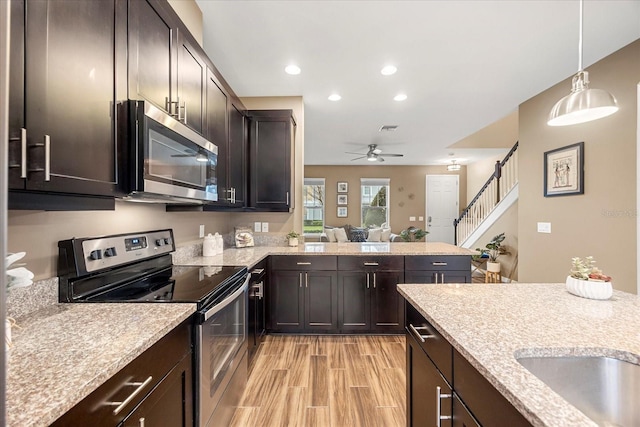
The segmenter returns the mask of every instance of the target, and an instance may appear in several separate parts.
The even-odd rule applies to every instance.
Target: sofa
[[[325,226],[324,232],[321,236],[320,241],[325,242],[403,242],[404,240],[397,234],[391,233],[391,229],[384,224],[380,227],[367,228],[363,227],[358,227],[347,224],[345,225],[336,227],[330,226]]]

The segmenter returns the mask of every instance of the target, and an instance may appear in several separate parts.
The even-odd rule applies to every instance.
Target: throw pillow
[[[383,242],[388,242],[390,241],[391,229],[389,228],[385,228],[387,229],[381,229],[381,234],[380,241]]]
[[[381,240],[382,230],[383,232],[382,228],[374,228],[369,230],[369,234],[367,240],[369,242],[380,242]]]
[[[324,232],[329,242],[336,242],[335,229],[331,228],[325,228]]]
[[[364,242],[368,239],[367,238],[366,230],[359,228],[355,228],[354,226],[351,231],[351,241],[354,242]]]
[[[340,243],[348,242],[348,239],[345,231],[344,228],[335,228],[334,230],[334,234],[337,242]]]

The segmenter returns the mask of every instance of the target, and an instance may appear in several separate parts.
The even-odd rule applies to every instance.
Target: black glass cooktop
[[[206,306],[211,302],[223,298],[241,285],[248,273],[246,267],[212,266],[183,266],[173,265],[150,272],[147,271],[132,279],[104,285],[110,279],[101,277],[102,286],[95,286],[94,292],[90,292],[80,301],[89,302],[173,302],[198,303],[198,308]],[[82,284],[76,282],[77,290],[81,287],[86,290],[92,286],[84,280]]]

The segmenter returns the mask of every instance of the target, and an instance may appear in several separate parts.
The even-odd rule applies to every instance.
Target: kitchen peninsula
[[[456,362],[469,366],[464,373],[475,372],[494,389],[532,425],[549,427],[596,426],[595,422],[563,398],[521,365],[516,359],[530,357],[583,356],[604,356],[625,361],[636,365],[640,364],[640,297],[615,290],[612,299],[604,301],[591,300],[573,296],[566,291],[564,284],[518,284],[473,285],[457,284],[425,285],[398,285],[399,291],[410,305],[436,330],[432,332],[441,336],[452,346],[453,370],[452,389],[457,393],[457,384],[463,382],[470,388],[471,381],[461,380]],[[459,393],[461,398],[481,424],[487,425],[476,412],[481,405],[488,411],[486,392],[484,404],[474,407],[470,401],[481,397]],[[621,406],[632,405],[636,402],[624,401],[612,403]],[[511,425],[527,425],[522,422]]]

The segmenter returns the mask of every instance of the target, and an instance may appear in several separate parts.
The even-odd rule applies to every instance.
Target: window
[[[361,215],[362,225],[366,227],[380,226],[384,223],[389,223],[389,186],[390,180],[386,178],[379,179],[361,178]]]
[[[324,232],[324,210],[325,188],[325,178],[305,178],[303,189],[303,234],[318,234]]]

